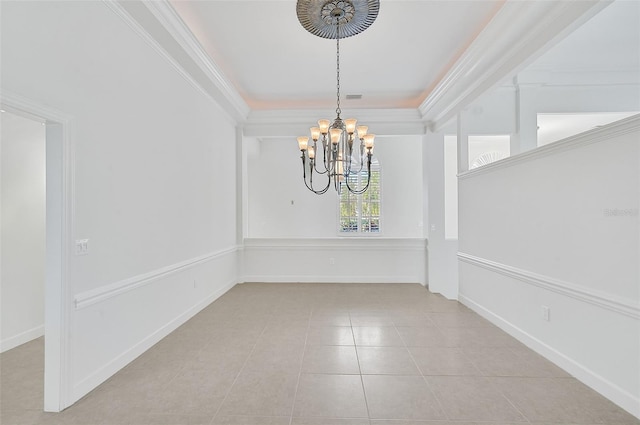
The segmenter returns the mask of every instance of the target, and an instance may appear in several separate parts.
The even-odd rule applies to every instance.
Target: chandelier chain
[[[336,113],[339,119],[341,113],[340,102],[340,48],[339,19],[336,19],[336,47],[337,45],[336,52],[337,74],[337,104]]]

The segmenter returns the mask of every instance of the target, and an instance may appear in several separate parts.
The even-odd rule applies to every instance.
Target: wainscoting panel
[[[638,340],[640,333],[639,308],[630,302],[623,303],[625,309],[620,309],[620,300],[614,297],[594,297],[591,293],[579,291],[570,292],[549,278],[545,285],[535,284],[513,274],[513,270],[485,267],[460,255],[460,290],[459,301],[501,328],[534,350],[635,415],[640,417],[640,399],[638,395],[638,370],[640,355]],[[549,307],[549,321],[544,318],[542,307]]]
[[[459,176],[459,300],[636,416],[640,417],[640,290],[638,269],[640,224],[638,216],[640,186],[640,115],[636,115],[464,173]]]
[[[76,297],[73,361],[73,402],[79,399],[155,344],[234,286],[237,282],[237,248],[232,248],[189,260],[100,288],[89,293],[80,293]]]
[[[334,283],[338,282],[375,283],[419,283],[426,286],[426,240],[415,238],[400,239],[396,238],[363,237],[359,238],[345,237],[346,238],[264,239],[245,239],[243,261],[243,282],[321,282]]]

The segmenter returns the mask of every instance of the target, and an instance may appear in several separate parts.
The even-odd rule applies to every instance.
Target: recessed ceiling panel
[[[331,108],[335,103],[336,67],[336,41],[315,36],[302,27],[296,13],[296,1],[268,0],[246,1],[171,1],[172,5],[209,55],[235,87],[252,109]],[[371,108],[417,107],[435,84],[449,69],[501,6],[502,1],[480,1],[382,0],[376,20],[366,31],[340,41],[341,90],[342,94],[362,94],[362,99],[345,101],[345,107]]]

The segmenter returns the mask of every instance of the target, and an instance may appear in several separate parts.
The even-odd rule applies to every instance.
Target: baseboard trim
[[[76,295],[74,299],[76,310],[79,310],[140,287],[154,282],[160,279],[196,266],[219,258],[229,254],[234,254],[238,249],[237,245],[235,247],[214,252],[180,262],[146,273],[106,285],[100,287],[93,290],[83,292]]]
[[[44,324],[33,328],[16,335],[7,338],[0,341],[0,353],[2,353],[16,347],[31,341],[44,335]]]
[[[640,305],[629,300],[599,291],[591,290],[587,288],[526,270],[496,262],[464,253],[459,252],[458,257],[460,261],[492,271],[520,281],[576,299],[621,314],[631,317],[635,319],[640,319]]]
[[[276,276],[272,275],[248,275],[243,277],[241,281],[245,283],[375,283],[418,283],[424,286],[427,284],[416,276],[401,275],[387,276],[337,276],[315,275]]]
[[[116,358],[106,364],[78,383],[73,388],[73,398],[72,403],[74,403],[109,378],[161,340],[190,319],[207,306],[230,290],[237,283],[235,279],[227,282],[207,297],[164,325]]]
[[[548,345],[501,317],[466,296],[459,294],[459,301],[533,350],[568,372],[576,378],[635,416],[640,418],[640,398],[628,392],[579,363]]]

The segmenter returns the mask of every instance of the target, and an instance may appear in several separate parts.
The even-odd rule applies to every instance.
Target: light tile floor
[[[393,425],[424,424],[592,424],[639,425],[639,421],[460,304],[430,293],[423,287],[412,284],[242,284],[234,288],[69,409],[56,415],[41,412],[43,393],[43,340],[36,340],[1,355],[1,425],[57,424],[168,425]]]

